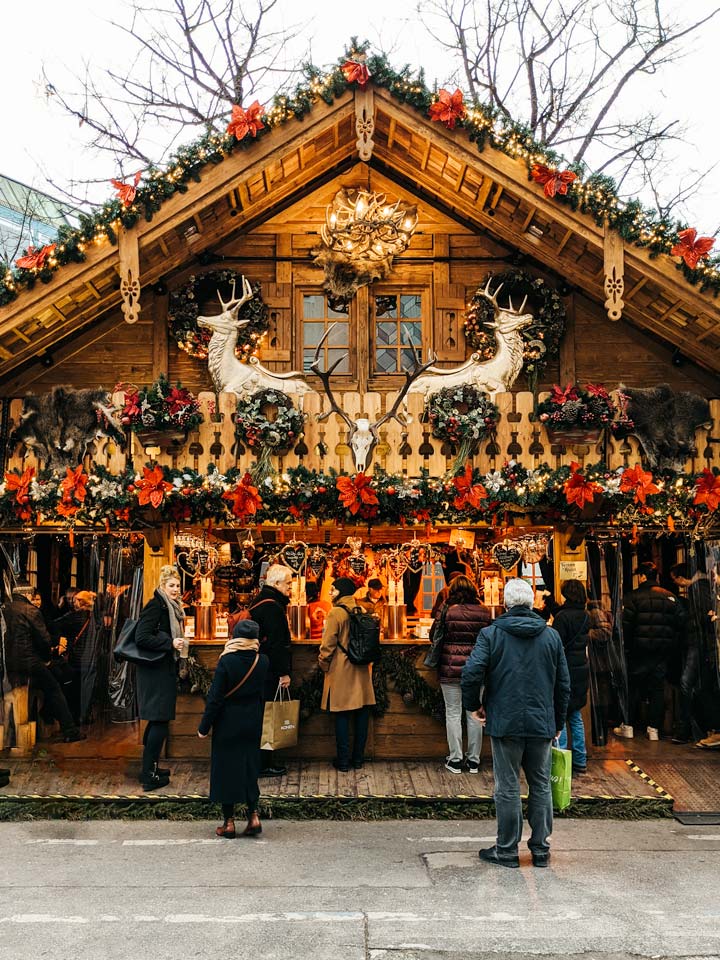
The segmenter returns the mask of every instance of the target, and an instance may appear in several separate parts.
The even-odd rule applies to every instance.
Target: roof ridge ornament
[[[611,321],[617,321],[621,319],[625,304],[622,298],[624,290],[624,242],[621,236],[610,227],[606,218],[604,225],[604,290],[607,299],[603,303],[608,317]]]
[[[375,126],[374,111],[374,97],[372,89],[358,87],[355,90],[355,127],[358,138],[356,145],[360,160],[368,162],[371,158],[375,144],[372,138],[374,133]]]

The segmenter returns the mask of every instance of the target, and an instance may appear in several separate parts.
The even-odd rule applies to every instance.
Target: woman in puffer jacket
[[[440,684],[445,703],[446,727],[449,751],[445,766],[449,772],[459,774],[463,772],[462,701],[460,678],[463,667],[473,649],[480,630],[489,625],[492,619],[490,610],[480,602],[475,584],[467,576],[461,575],[452,579],[446,607],[438,615],[444,618],[443,637],[438,668]],[[468,774],[479,773],[483,729],[468,710],[466,715],[468,746],[466,760]]]

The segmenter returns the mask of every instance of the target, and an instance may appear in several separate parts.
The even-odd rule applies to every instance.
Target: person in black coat
[[[138,620],[135,635],[136,644],[140,650],[160,651],[164,654],[160,659],[136,665],[136,676],[139,713],[140,718],[147,721],[143,739],[144,746],[140,781],[145,792],[168,785],[169,770],[157,767],[169,730],[169,721],[175,718],[176,695],[177,655],[183,646],[184,626],[184,611],[179,601],[181,590],[180,578],[176,566],[166,565],[161,568],[158,588],[143,609]]]
[[[567,720],[559,738],[559,745],[562,750],[567,748],[569,726],[571,736],[572,764],[573,774],[585,773],[587,765],[587,757],[585,731],[581,710],[586,705],[589,679],[588,643],[591,620],[587,610],[587,593],[583,583],[575,578],[563,582],[560,592],[566,602],[555,613],[552,625],[561,637],[569,671],[571,689]]]
[[[266,678],[265,699],[271,702],[274,698],[279,684],[283,688],[290,687],[291,678],[291,637],[287,615],[293,573],[288,567],[274,563],[267,569],[265,585],[249,608],[251,618],[258,623],[260,650],[269,659],[269,667]],[[261,776],[282,776],[288,769],[275,760],[273,751],[263,750],[261,754]]]
[[[657,584],[658,572],[654,562],[643,562],[636,570],[641,579],[640,586],[625,597],[622,621],[631,710],[636,712],[641,701],[648,700],[647,735],[650,740],[658,740],[663,723],[665,681],[670,660],[679,645],[685,619],[682,607],[674,595]],[[633,716],[626,721],[631,725]]]
[[[70,710],[62,688],[50,669],[52,642],[40,610],[29,601],[34,591],[30,586],[18,586],[13,591],[11,599],[3,608],[6,624],[5,655],[5,669],[11,687],[19,686],[30,681],[33,687],[44,692],[44,713],[59,721],[63,738],[66,743],[86,739],[85,735],[80,732]]]
[[[259,653],[258,626],[254,620],[241,620],[235,626],[232,639],[227,642],[219,660],[207,698],[205,710],[198,729],[198,737],[205,738],[212,727],[210,787],[210,800],[221,803],[224,821],[216,830],[216,836],[229,839],[235,838],[234,806],[238,802],[247,808],[248,823],[241,836],[255,837],[262,832],[258,811],[260,763],[260,742],[263,722],[264,690],[269,664],[268,657]]]

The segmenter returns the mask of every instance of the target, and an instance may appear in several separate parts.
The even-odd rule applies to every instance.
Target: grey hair
[[[292,576],[292,572],[290,568],[281,564],[272,564],[266,572],[265,581],[268,586],[273,586],[278,583],[282,582],[286,579]]]
[[[28,597],[33,596],[37,592],[35,588],[30,585],[26,584],[17,584],[12,588],[12,592],[21,596]]]
[[[524,580],[517,578],[507,580],[504,587],[504,604],[507,609],[517,606],[524,606],[532,608],[534,603],[534,592],[531,586]]]

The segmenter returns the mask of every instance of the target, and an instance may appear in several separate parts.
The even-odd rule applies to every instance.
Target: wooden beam
[[[573,235],[573,231],[569,229],[565,231],[562,239],[558,245],[556,251],[556,255],[560,255],[563,251],[570,239]]]
[[[526,232],[532,221],[537,211],[537,207],[531,207],[526,216],[522,224],[521,229],[522,233]]]

